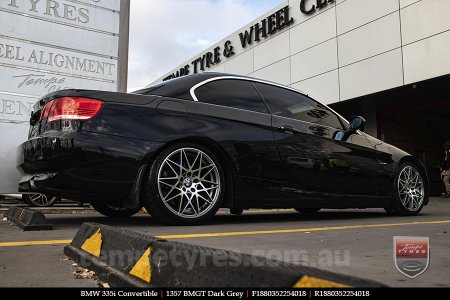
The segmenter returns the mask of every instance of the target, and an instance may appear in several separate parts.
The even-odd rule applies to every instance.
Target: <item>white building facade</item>
[[[438,178],[434,173],[441,157],[441,146],[446,139],[450,139],[450,0],[289,0],[270,11],[158,79],[155,83],[175,77],[206,71],[240,74],[272,81],[293,87],[334,108],[346,117],[356,114],[364,115],[368,121],[366,132],[402,148],[421,158],[430,170],[430,177],[435,183],[434,189],[438,189]]]
[[[323,0],[324,6],[307,15],[301,12],[300,3],[304,3],[306,9],[310,10],[317,5],[317,0],[290,0],[283,3],[276,8],[201,53],[199,57],[219,46],[223,46],[226,41],[230,41],[235,54],[228,58],[221,56],[221,62],[204,69],[210,71],[232,73],[261,78],[290,86],[306,92],[325,104],[330,104],[448,74],[450,73],[450,0]],[[289,6],[289,15],[294,20],[291,24],[260,40],[242,48],[239,35],[286,6]],[[190,74],[193,73],[192,61],[198,58],[194,57],[159,79],[158,82],[186,65],[190,65]]]

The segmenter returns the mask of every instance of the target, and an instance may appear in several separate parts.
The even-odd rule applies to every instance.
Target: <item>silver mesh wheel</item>
[[[213,208],[219,197],[221,188],[220,181],[220,174],[218,168],[212,159],[204,152],[198,149],[192,148],[181,148],[174,151],[167,156],[162,163],[158,171],[157,184],[160,197],[163,203],[172,213],[183,218],[197,218],[204,215]]]
[[[424,184],[423,179],[418,170],[414,167],[410,165],[406,165],[400,172],[398,179],[397,186],[398,192],[398,196],[404,208],[409,211],[414,212],[420,209],[424,200]]]

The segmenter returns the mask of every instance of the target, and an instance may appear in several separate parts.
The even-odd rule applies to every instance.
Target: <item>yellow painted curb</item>
[[[98,231],[86,240],[82,246],[81,249],[89,253],[94,256],[99,257],[100,257],[102,242],[102,236],[99,228]]]
[[[129,273],[129,274],[141,279],[146,282],[150,283],[151,277],[151,267],[150,260],[151,248],[149,247],[144,253],[134,266]]]
[[[350,286],[326,280],[320,279],[315,277],[304,275],[303,277],[294,284],[293,288],[349,288]]]

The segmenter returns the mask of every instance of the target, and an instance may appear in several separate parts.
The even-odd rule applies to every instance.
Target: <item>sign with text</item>
[[[240,44],[243,49],[254,42],[256,43],[273,35],[294,23],[294,19],[290,15],[290,6],[285,6],[261,21],[251,26],[249,29],[239,33]],[[188,64],[163,78],[162,81],[164,81],[194,73],[203,72],[213,67],[221,62],[221,56],[227,59],[235,55],[234,46],[231,41],[227,40],[223,46],[218,45],[211,51],[203,54]]]
[[[165,81],[175,78],[207,71],[236,54],[234,50],[242,51],[243,50],[281,32],[296,22],[292,14],[292,9],[299,9],[303,15],[309,16],[335,3],[335,0],[300,0],[299,4],[296,8],[288,5],[274,11],[258,22],[254,22],[247,28],[237,34],[237,43],[233,43],[228,39],[223,45],[217,44],[210,51],[201,54],[189,63],[184,65],[163,77],[159,79]]]
[[[27,139],[30,115],[35,102],[47,93],[69,88],[92,89],[116,91],[118,87],[120,15],[120,0],[0,0],[0,162],[2,166],[0,173],[0,193],[17,193],[17,183],[20,176],[16,168],[16,147]]]
[[[394,243],[393,247],[394,251],[394,259],[395,265],[398,271],[404,275],[412,279],[420,275],[426,271],[429,265],[430,257],[430,248],[429,237],[416,237],[394,236]]]

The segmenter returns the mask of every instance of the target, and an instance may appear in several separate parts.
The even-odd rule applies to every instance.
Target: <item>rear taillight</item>
[[[101,110],[104,104],[103,101],[87,98],[79,97],[63,97],[51,101],[46,104],[43,109],[41,115],[41,119],[47,119],[48,117],[48,122],[53,122],[61,120],[89,120],[95,117]]]
[[[44,108],[42,110],[40,120],[47,119],[49,114],[49,112],[54,102],[54,100],[53,100],[49,102],[44,106]]]

